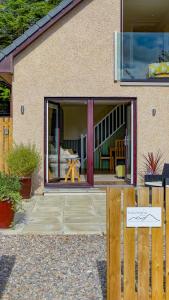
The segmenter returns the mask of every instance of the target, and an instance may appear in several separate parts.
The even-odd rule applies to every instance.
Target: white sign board
[[[162,225],[162,211],[160,207],[128,207],[127,210],[127,227],[161,227]]]

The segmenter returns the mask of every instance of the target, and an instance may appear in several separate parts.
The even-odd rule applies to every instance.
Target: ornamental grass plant
[[[7,163],[10,173],[17,176],[21,178],[24,177],[31,177],[32,173],[39,167],[41,161],[39,152],[36,149],[35,145],[30,145],[32,144],[25,145],[21,143],[22,144],[16,145],[14,145],[7,156],[7,160],[6,158]]]
[[[163,162],[162,159],[163,156],[160,150],[156,153],[150,152],[149,151],[147,155],[143,155],[144,161],[144,168],[145,174],[156,175],[160,173],[161,167]]]

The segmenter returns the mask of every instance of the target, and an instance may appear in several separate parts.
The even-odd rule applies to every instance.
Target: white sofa
[[[67,174],[68,167],[68,163],[69,159],[77,157],[78,161],[77,167],[79,171],[80,166],[80,162],[78,158],[78,154],[73,154],[73,151],[70,149],[63,149],[61,146],[60,148],[60,178],[65,178],[66,172]],[[52,146],[49,156],[49,169],[53,172],[51,173],[56,175],[53,177],[58,177],[58,156],[56,152],[54,147]]]

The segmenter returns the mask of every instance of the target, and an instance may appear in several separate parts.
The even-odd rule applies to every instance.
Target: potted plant
[[[160,171],[162,163],[162,155],[160,151],[159,151],[155,154],[152,152],[148,152],[148,154],[147,155],[143,155],[144,161],[144,174],[145,172],[144,178],[145,182],[147,182],[160,181],[162,178],[161,174],[160,176]]]
[[[13,175],[7,175],[3,173],[0,172],[0,228],[6,228],[10,227],[13,221],[15,212],[21,208],[21,197],[19,192],[20,190],[20,185],[19,178]]]
[[[7,163],[10,173],[15,175],[19,177],[20,178],[21,188],[20,192],[22,197],[25,199],[29,199],[31,197],[32,181],[32,175],[35,170],[39,167],[40,161],[40,155],[38,151],[36,149],[35,145],[25,145],[21,143],[21,144],[18,145],[14,145],[12,149],[10,151],[7,157]]]

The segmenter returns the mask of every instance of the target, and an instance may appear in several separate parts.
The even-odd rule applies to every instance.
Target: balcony
[[[160,32],[158,33],[128,32],[118,33],[115,36],[116,45],[115,58],[115,79],[124,82],[169,82],[169,33],[164,33]]]

